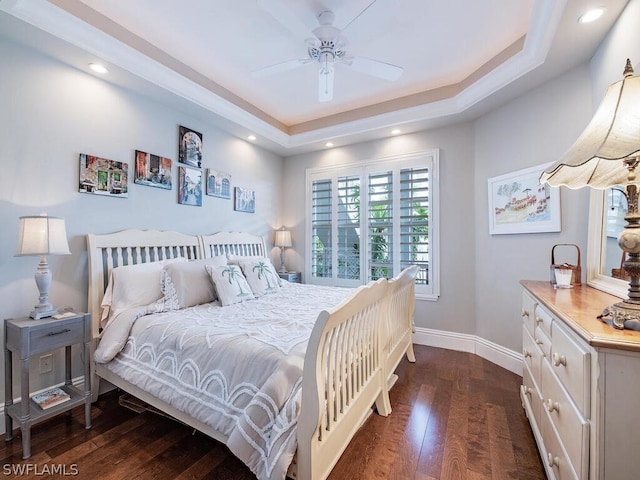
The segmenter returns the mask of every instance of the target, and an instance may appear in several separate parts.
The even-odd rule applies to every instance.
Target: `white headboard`
[[[242,232],[220,232],[210,235],[200,236],[202,249],[205,258],[228,254],[228,255],[249,256],[266,256],[266,248],[263,238],[260,236]]]
[[[87,234],[88,270],[88,309],[92,316],[93,336],[97,337],[101,313],[101,303],[111,270],[116,267],[162,260],[171,258],[182,257],[190,259],[204,258],[199,237],[195,235],[187,235],[173,231],[141,230],[125,230],[109,234]]]
[[[89,279],[88,294],[88,309],[92,316],[93,336],[98,337],[102,301],[111,270],[119,266],[143,263],[179,257],[191,259],[208,258],[224,254],[244,256],[266,256],[266,247],[262,237],[244,232],[221,232],[210,235],[188,235],[172,231],[142,230],[125,230],[109,234],[87,234],[87,242]]]

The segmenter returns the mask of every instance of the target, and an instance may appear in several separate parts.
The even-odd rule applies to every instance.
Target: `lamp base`
[[[33,311],[30,314],[30,318],[35,319],[35,320],[50,317],[59,313],[57,309],[53,308],[51,304],[45,305],[39,305],[35,306]]]
[[[640,304],[631,303],[623,301],[605,308],[601,315],[598,316],[599,319],[612,326],[617,329],[626,329],[640,331]]]

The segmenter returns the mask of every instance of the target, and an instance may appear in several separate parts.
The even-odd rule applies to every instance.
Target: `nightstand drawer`
[[[71,322],[59,323],[50,326],[44,325],[40,328],[30,329],[30,351],[32,355],[52,350],[66,346],[79,343],[83,343],[84,335],[84,324],[77,321],[69,321]]]

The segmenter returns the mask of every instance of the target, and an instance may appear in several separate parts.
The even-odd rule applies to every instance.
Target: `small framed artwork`
[[[178,169],[179,176],[178,197],[178,203],[180,204],[196,206],[202,206],[202,171],[200,170],[180,166]]]
[[[211,169],[207,169],[206,195],[228,199],[231,199],[231,174],[221,172]]]
[[[239,187],[235,187],[234,192],[235,197],[234,210],[242,212],[253,213],[255,212],[255,191]]]
[[[79,178],[79,192],[115,197],[124,198],[128,197],[128,163],[110,160],[82,153],[79,156],[80,169]]]
[[[195,167],[200,168],[202,159],[203,138],[202,134],[182,126],[179,126],[179,162]]]
[[[488,179],[489,215],[490,234],[506,234],[556,232],[561,231],[560,206],[560,199],[559,188],[540,183],[539,178],[542,172],[550,163],[540,166],[528,168]]]
[[[138,184],[171,190],[172,186],[172,160],[167,158],[137,150],[135,152],[135,168],[134,183]]]

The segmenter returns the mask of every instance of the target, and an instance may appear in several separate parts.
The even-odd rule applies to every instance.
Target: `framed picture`
[[[203,135],[200,133],[179,125],[179,162],[195,167],[200,168],[202,159]]]
[[[234,210],[242,212],[253,213],[255,212],[255,191],[239,187],[235,187],[234,191],[235,199]]]
[[[79,156],[80,169],[79,176],[79,193],[88,193],[107,196],[124,198],[128,197],[128,164],[123,162],[115,161],[81,153]]]
[[[231,174],[221,172],[211,169],[207,169],[206,195],[228,199],[231,199]]]
[[[539,178],[543,170],[552,163],[529,168],[488,179],[489,213],[489,220],[490,234],[511,234],[526,233],[559,232],[561,229],[559,188],[540,184]]]
[[[172,160],[168,158],[162,157],[137,150],[135,152],[135,168],[134,183],[148,186],[161,188],[170,190],[172,187]]]
[[[178,169],[179,173],[178,202],[180,204],[196,206],[202,206],[202,171],[200,170],[180,166]]]

